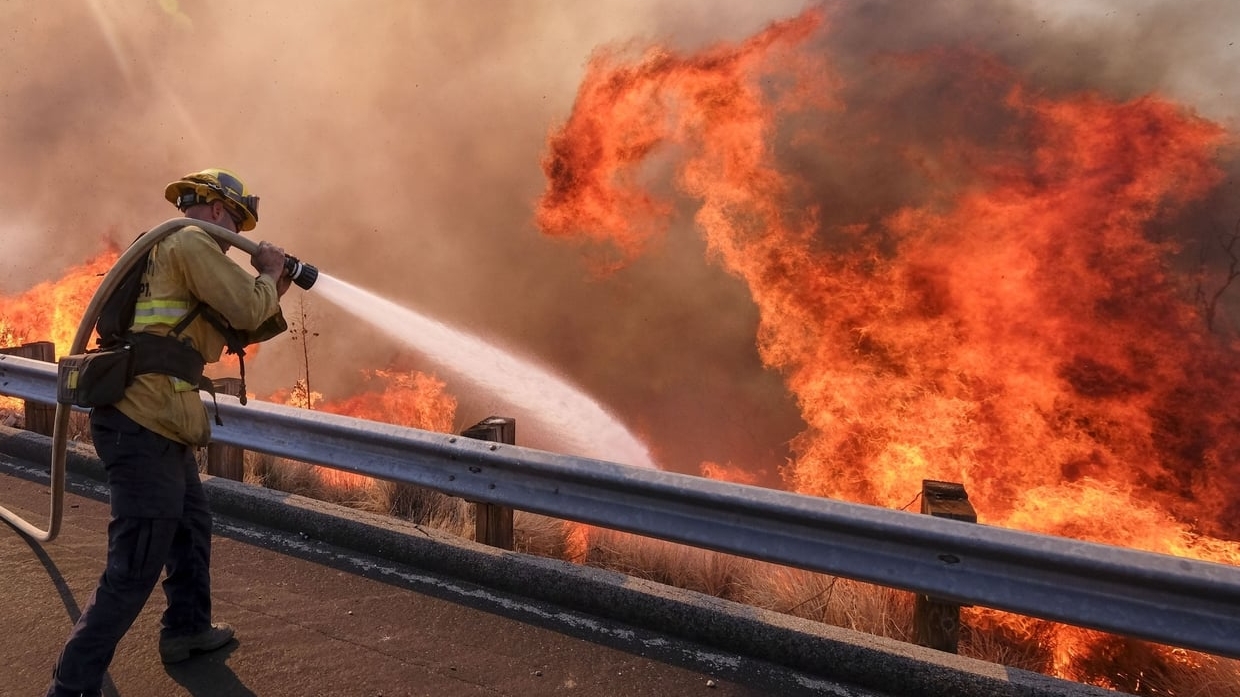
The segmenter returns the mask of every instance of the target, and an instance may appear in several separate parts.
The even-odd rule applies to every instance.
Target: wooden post
[[[482,502],[475,502],[476,512],[475,540],[479,542],[507,550],[514,549],[513,516],[513,508]],[[515,445],[515,419],[492,416],[461,432],[462,436],[482,440]]]
[[[25,429],[49,436],[53,436],[56,406],[52,405],[41,404],[36,402],[26,401],[24,407],[25,415]],[[49,341],[39,341],[26,343],[17,347],[0,349],[0,353],[53,363],[56,362],[54,343]]]
[[[960,629],[959,605],[954,603],[919,594],[915,597],[914,618],[915,642],[922,646],[952,653],[957,653]],[[921,512],[929,515],[976,523],[977,515],[962,484],[923,479],[923,491]]]
[[[229,446],[212,442],[207,445],[207,474],[237,481],[244,481],[244,450],[234,446]],[[242,384],[239,378],[223,378],[212,380],[217,393],[239,396]]]

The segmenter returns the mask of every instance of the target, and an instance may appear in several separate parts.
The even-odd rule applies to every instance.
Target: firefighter
[[[118,403],[93,409],[89,418],[94,446],[106,468],[111,504],[106,567],[58,658],[47,695],[97,695],[117,645],[145,605],[165,566],[168,574],[162,585],[168,605],[162,617],[159,652],[164,663],[179,663],[198,653],[214,651],[232,642],[234,631],[228,624],[212,622],[210,580],[211,516],[199,477],[193,449],[210,441],[210,420],[196,384],[173,374],[139,373]],[[135,350],[168,340],[190,345],[206,363],[218,361],[226,346],[237,347],[271,338],[287,328],[278,302],[291,283],[284,270],[285,254],[281,248],[262,241],[250,260],[257,277],[224,255],[228,248],[197,226],[189,225],[160,240],[151,250],[135,309],[131,331],[144,339],[134,343]],[[258,197],[251,195],[237,175],[224,169],[206,169],[168,184],[164,196],[188,218],[210,222],[235,232],[252,230],[257,222]]]

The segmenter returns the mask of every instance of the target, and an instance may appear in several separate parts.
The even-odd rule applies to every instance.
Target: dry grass
[[[275,458],[269,455],[247,452],[245,456],[245,481],[272,489],[300,495],[360,510],[392,516],[465,537],[466,525],[472,534],[472,512],[467,510],[470,506],[462,500],[422,488],[359,476],[345,475],[332,470],[294,461]]]
[[[569,555],[568,532],[573,524],[561,520],[523,511],[514,511],[514,550],[523,553],[557,559],[564,559]],[[472,538],[472,534],[466,536]]]
[[[755,569],[759,562],[625,533],[596,528],[587,528],[588,545],[583,556],[579,555],[575,560],[586,565],[618,571],[628,575],[739,602],[748,602],[754,582]]]
[[[760,584],[755,588],[750,604],[783,613],[840,627],[907,642],[912,640],[913,597],[910,593],[833,576],[780,566],[766,565],[767,570]]]
[[[363,477],[341,476],[334,471],[303,463],[247,452],[245,463],[245,480],[250,483],[374,513],[388,515],[446,532],[467,539],[473,539],[475,534],[475,505],[458,498],[420,487]],[[514,547],[517,551],[546,557],[563,558],[565,551],[565,521],[520,511],[514,513]]]
[[[68,424],[68,440],[90,443],[90,432],[89,417],[86,413],[74,411],[70,413]],[[0,425],[16,429],[27,430],[25,411],[19,404],[15,407],[0,407]]]

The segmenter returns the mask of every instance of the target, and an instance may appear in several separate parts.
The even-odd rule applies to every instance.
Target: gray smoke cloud
[[[367,2],[132,2],[85,0],[72,3],[0,3],[0,235],[0,294],[18,293],[176,214],[161,196],[166,182],[208,165],[235,169],[263,199],[257,237],[272,240],[335,277],[358,284],[550,366],[594,395],[649,442],[657,459],[670,469],[695,472],[702,460],[729,461],[763,474],[769,484],[802,424],[778,376],[762,368],[753,345],[757,316],[744,286],[710,263],[687,215],[658,251],[604,280],[594,277],[574,246],[543,237],[533,226],[532,208],[546,185],[540,165],[548,134],[568,116],[590,52],[603,45],[656,42],[684,52],[744,37],[807,8],[807,2],[495,1],[465,3]],[[1238,112],[1240,5],[1228,2],[993,2],[936,0],[916,4],[888,1],[828,2],[830,32],[822,45],[845,75],[862,75],[875,55],[948,45],[989,50],[1046,89],[1096,89],[1120,99],[1157,91],[1224,122]],[[362,368],[422,368],[419,357],[315,297],[295,290],[284,306],[290,316],[308,313],[315,388],[344,397]],[[264,348],[248,371],[252,388],[260,392],[290,385],[299,367],[291,341]],[[448,390],[461,396],[460,427],[489,416],[489,399],[451,381]],[[521,442],[554,449],[554,434],[522,434],[519,413]]]

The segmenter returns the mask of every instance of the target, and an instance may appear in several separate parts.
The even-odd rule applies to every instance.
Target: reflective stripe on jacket
[[[174,326],[195,306],[196,302],[189,300],[158,300],[149,298],[139,298],[136,304],[133,324],[131,328],[135,331],[142,331],[153,325],[160,324]]]

